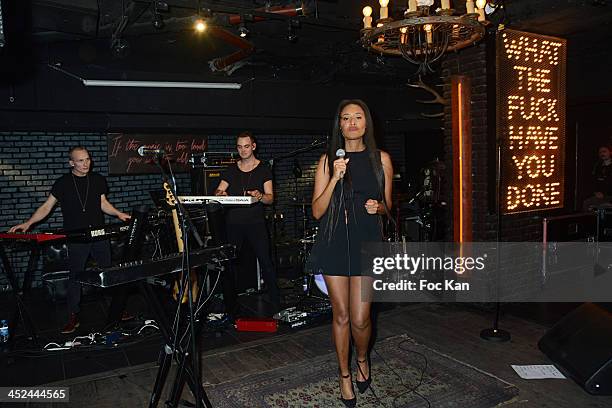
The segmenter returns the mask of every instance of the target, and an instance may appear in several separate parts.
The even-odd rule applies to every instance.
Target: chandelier
[[[450,8],[450,0],[441,0],[437,9],[433,10],[434,0],[408,0],[408,7],[401,20],[396,20],[389,16],[389,0],[379,0],[380,6],[380,17],[376,22],[376,27],[372,26],[372,9],[369,5],[363,8],[363,21],[364,25],[361,31],[361,42],[364,47],[382,55],[392,55],[401,56],[410,62],[419,66],[418,74],[432,72],[431,64],[440,59],[444,53],[461,49],[470,46],[484,37],[486,20],[485,15],[486,0],[465,0],[466,14],[462,15],[455,14],[455,10]]]

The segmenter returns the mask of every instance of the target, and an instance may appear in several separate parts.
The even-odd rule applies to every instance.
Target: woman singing
[[[380,215],[387,213],[391,202],[393,170],[390,155],[377,149],[373,134],[372,118],[367,106],[362,100],[344,100],[339,105],[334,121],[333,134],[328,144],[327,153],[320,158],[316,172],[312,205],[313,217],[321,219],[319,253],[315,266],[324,276],[331,302],[333,314],[332,332],[339,366],[341,401],[348,407],[356,406],[356,397],[353,389],[349,359],[350,338],[351,334],[355,345],[357,362],[356,383],[359,393],[364,393],[370,385],[371,381],[368,351],[371,334],[370,301],[361,299],[362,284],[371,287],[371,278],[362,275],[361,260],[361,247],[362,243],[382,240],[382,225]],[[338,149],[345,150],[345,157],[338,153]]]

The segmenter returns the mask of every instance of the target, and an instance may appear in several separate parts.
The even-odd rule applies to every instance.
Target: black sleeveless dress
[[[317,252],[313,267],[316,274],[321,273],[325,275],[342,276],[359,276],[363,274],[361,260],[362,245],[382,240],[382,232],[380,216],[375,214],[368,214],[365,208],[365,202],[369,199],[382,200],[381,195],[375,174],[370,162],[367,150],[360,152],[346,152],[346,157],[350,158],[344,178],[342,183],[337,183],[332,198],[336,203],[337,210],[333,214],[329,207],[322,219],[318,234],[316,246],[313,250]],[[326,232],[328,224],[331,228]]]

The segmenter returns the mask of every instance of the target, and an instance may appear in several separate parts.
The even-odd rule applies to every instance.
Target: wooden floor
[[[378,340],[400,334],[406,334],[421,343],[498,377],[517,386],[520,391],[518,397],[504,404],[504,407],[562,407],[575,408],[579,407],[612,408],[612,397],[600,397],[589,395],[571,380],[522,380],[513,371],[509,364],[546,364],[551,362],[537,349],[537,342],[547,329],[538,324],[511,316],[504,316],[499,326],[512,333],[512,340],[506,344],[483,341],[479,336],[480,330],[491,326],[492,317],[489,313],[457,305],[420,304],[395,307],[378,315],[376,335]],[[321,326],[278,336],[264,337],[251,342],[203,352],[202,359],[204,386],[236,379],[263,370],[271,370],[333,351],[329,323]],[[53,405],[57,407],[146,407],[157,368],[153,363],[85,377],[77,378],[52,385],[70,386],[71,392],[71,403]]]

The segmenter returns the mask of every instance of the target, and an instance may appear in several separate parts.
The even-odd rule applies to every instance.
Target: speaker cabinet
[[[225,167],[222,168],[208,169],[197,168],[192,170],[191,175],[191,192],[195,195],[213,195],[221,180],[220,176],[225,169]]]
[[[589,393],[596,395],[612,395],[612,309],[611,305],[586,303],[571,312],[563,318],[541,338],[538,344],[540,350],[559,366],[563,372],[573,379]]]

